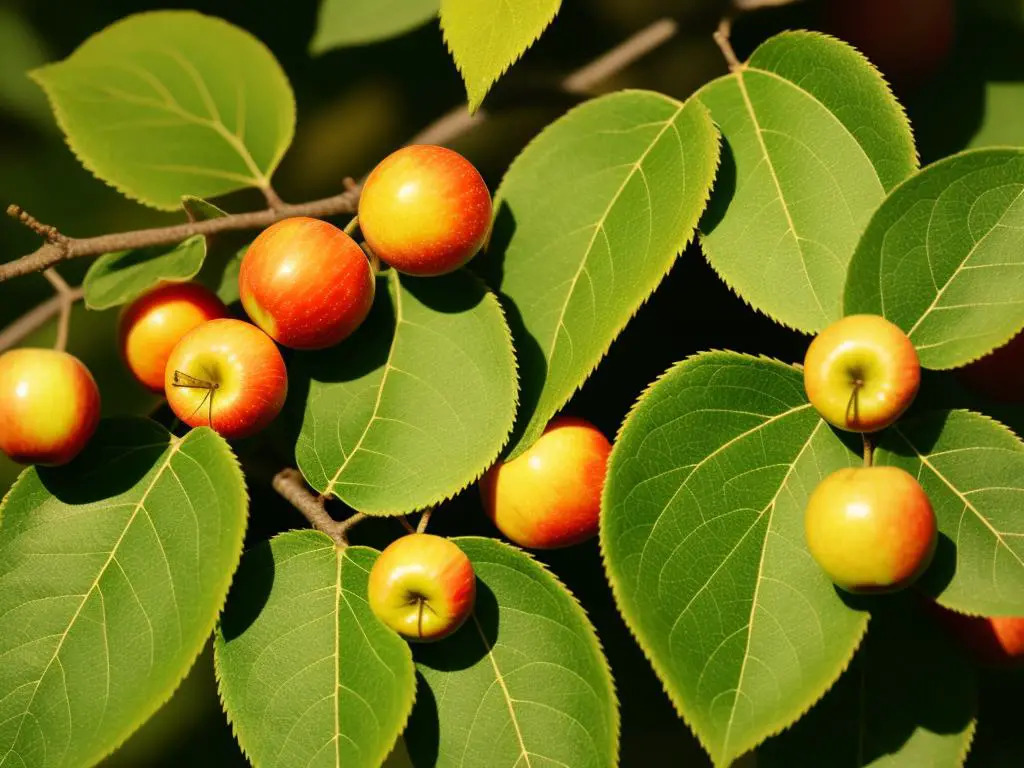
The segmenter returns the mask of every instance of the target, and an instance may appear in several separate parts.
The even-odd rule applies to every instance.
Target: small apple
[[[77,358],[65,352],[48,349],[22,348],[0,354],[0,449],[14,461],[25,464],[59,465],[69,462],[83,449],[95,431],[100,417],[100,394],[95,381],[87,367]]]
[[[807,543],[812,556],[836,585],[850,592],[894,591],[909,585],[926,570],[933,557],[937,543],[937,525],[935,516],[926,493],[914,477],[900,468],[888,466],[847,468],[836,471],[824,479],[811,494],[805,513],[805,530]]]
[[[829,0],[825,8],[825,29],[858,48],[891,80],[898,85],[910,87],[918,85],[938,70],[950,54],[955,38],[956,12],[954,0]]]
[[[142,295],[125,308],[119,319],[119,346],[122,358],[135,378],[144,386],[158,394],[164,394],[164,375],[167,361],[174,347],[186,333],[204,322],[227,316],[227,309],[218,297],[206,288],[196,283],[166,283]]]
[[[526,451],[510,461],[497,463],[484,475],[479,484],[486,513],[505,536],[521,546],[538,549],[560,548],[580,543],[594,536],[598,530],[601,498],[611,446],[606,437],[592,424],[582,419],[563,417],[550,422],[541,437]]]
[[[381,553],[370,572],[368,586],[368,597],[370,608],[381,621],[408,640],[427,642],[443,639],[456,631],[472,613],[476,592],[476,580],[471,561],[457,545],[448,539],[431,534],[413,533],[394,541]]]
[[[306,217],[294,217],[279,221],[262,232],[247,249],[240,266],[239,279],[240,300],[247,314],[262,330],[282,345],[298,349],[319,349],[335,345],[351,334],[365,319],[373,303],[375,286],[373,273],[366,255],[350,236],[328,222]]]
[[[228,439],[245,437],[257,432],[269,424],[282,409],[287,393],[287,372],[282,356],[271,338],[254,325],[235,319],[215,319],[198,326],[183,337],[171,352],[165,371],[165,391],[169,405],[177,417],[190,426],[209,426]]]
[[[911,404],[919,389],[921,373],[919,359],[912,343],[900,328],[882,317],[874,315],[852,315],[835,322],[817,335],[808,348],[804,363],[804,383],[807,397],[823,418],[838,428],[858,432],[874,432],[892,424]]]
[[[376,166],[364,183],[358,209],[359,226],[372,252],[380,259],[400,272],[423,276],[438,275],[453,271],[468,262],[481,248],[489,230],[492,211],[491,198],[485,182],[474,166],[460,154],[444,147],[429,145],[413,145],[397,150]]]
[[[957,370],[957,375],[967,388],[994,401],[1005,403],[1024,404],[1024,333],[1020,333],[1004,345],[985,356]]]
[[[938,619],[961,645],[980,663],[993,666],[1016,666],[1024,662],[1024,617],[996,617],[970,616],[933,604]]]

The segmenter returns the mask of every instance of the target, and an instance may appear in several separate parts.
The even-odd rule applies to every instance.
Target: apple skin
[[[144,294],[128,305],[119,318],[119,348],[122,358],[133,375],[143,386],[157,394],[164,394],[164,377],[167,361],[174,347],[186,333],[206,321],[227,316],[227,308],[213,292],[196,283],[165,283]]]
[[[485,182],[474,166],[458,153],[443,147],[428,145],[413,145],[397,150],[375,167],[364,184],[359,203],[358,216],[360,229],[373,254],[400,272],[421,276],[434,276],[454,271],[470,260],[481,248],[489,231],[492,212],[492,201]]]
[[[927,606],[940,624],[976,661],[986,666],[1005,667],[1015,667],[1024,665],[1024,617],[1011,617],[1005,616],[991,617],[966,615],[949,609],[929,600]]]
[[[913,476],[898,467],[877,466],[864,468],[847,468],[836,471],[824,479],[811,494],[805,513],[805,530],[807,543],[812,556],[836,585],[850,593],[893,591],[906,587],[919,577],[931,563],[937,544],[937,523],[931,504],[924,490]]]
[[[0,449],[14,461],[24,464],[60,465],[69,462],[83,449],[95,431],[100,417],[100,394],[96,383],[87,367],[77,358],[67,353],[50,349],[22,348],[0,354]]]
[[[172,351],[165,370],[165,391],[169,405],[177,417],[190,426],[210,426],[227,439],[243,438],[260,431],[274,419],[283,407],[287,393],[287,372],[282,356],[271,338],[254,325],[235,319],[215,319],[196,327],[182,338]],[[192,386],[183,386],[190,381],[180,374],[193,378]]]
[[[966,387],[978,394],[997,402],[1024,404],[1024,332],[1016,336],[1003,346],[983,357],[957,370],[957,376]]]
[[[820,332],[810,344],[804,362],[804,383],[807,397],[823,418],[837,428],[857,432],[875,432],[895,422],[911,404],[919,389],[921,374],[919,359],[912,343],[900,328],[882,317],[874,315],[852,315],[839,320]]]
[[[328,222],[306,217],[294,217],[279,221],[263,231],[249,247],[243,257],[239,274],[240,300],[246,312],[256,325],[283,346],[299,349],[321,349],[335,345],[353,333],[365,319],[373,303],[375,287],[374,276],[366,255],[350,236]]]
[[[827,31],[855,46],[896,85],[909,88],[919,85],[938,70],[949,56],[954,44],[956,29],[955,0],[829,0],[825,8],[824,25]]]
[[[479,482],[485,512],[505,536],[521,546],[537,549],[551,549],[575,545],[593,537],[598,531],[601,499],[611,444],[595,426],[583,419],[563,417],[552,420],[538,440],[526,451],[510,461],[496,463]]]
[[[424,533],[413,533],[394,541],[380,555],[371,570],[368,585],[368,598],[371,609],[382,622],[409,641],[430,642],[442,639],[457,631],[472,613],[476,594],[476,577],[469,557],[453,542],[446,538]]]

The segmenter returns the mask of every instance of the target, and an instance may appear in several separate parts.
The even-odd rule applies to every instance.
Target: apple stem
[[[353,216],[353,218],[347,223],[343,229],[344,232],[350,236],[353,235],[352,234],[358,226],[358,216]]]
[[[343,521],[337,521],[326,511],[326,497],[312,493],[307,486],[301,473],[297,469],[289,467],[279,471],[274,477],[272,483],[274,490],[286,500],[306,518],[313,528],[329,536],[340,550],[348,546],[348,533],[353,527],[367,518],[366,514],[357,512]]]
[[[418,522],[416,530],[417,533],[424,533],[426,530],[433,512],[436,507],[429,507],[424,510]]]
[[[866,433],[862,433],[864,467],[869,468],[873,466],[873,444],[870,436]]]
[[[44,277],[50,282],[57,294],[59,315],[56,338],[54,348],[59,351],[66,351],[70,322],[70,316],[73,305],[80,296],[80,292],[70,286],[52,266],[43,272]]]
[[[408,533],[416,533],[416,530],[409,521],[405,515],[401,515],[398,519],[401,524]]]

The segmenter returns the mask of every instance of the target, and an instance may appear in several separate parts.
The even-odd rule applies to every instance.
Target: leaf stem
[[[720,50],[731,72],[734,72],[742,69],[742,64],[739,60],[731,44],[731,36],[733,17],[731,12],[722,17],[716,30],[713,34],[713,38]]]
[[[274,476],[272,483],[273,489],[302,514],[314,528],[328,535],[335,543],[338,548],[348,547],[348,531],[368,517],[363,513],[356,513],[343,521],[336,521],[326,510],[325,498],[312,493],[306,484],[302,475],[297,469],[289,467],[281,470]]]

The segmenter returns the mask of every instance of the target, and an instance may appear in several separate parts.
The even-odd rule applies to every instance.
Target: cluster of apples
[[[888,592],[906,588],[927,570],[935,553],[938,535],[936,518],[928,496],[916,478],[898,467],[872,465],[870,445],[865,443],[865,467],[838,470],[821,481],[808,500],[804,521],[807,544],[814,559],[837,586],[852,593]],[[804,385],[809,401],[826,421],[838,428],[859,433],[874,433],[895,423],[913,401],[920,387],[921,372],[918,356],[910,339],[896,325],[876,315],[855,315],[844,318],[822,331],[810,344],[804,360]],[[1024,617],[981,617],[961,615],[934,604],[930,606],[940,622],[980,660],[991,664],[1024,660]]]

